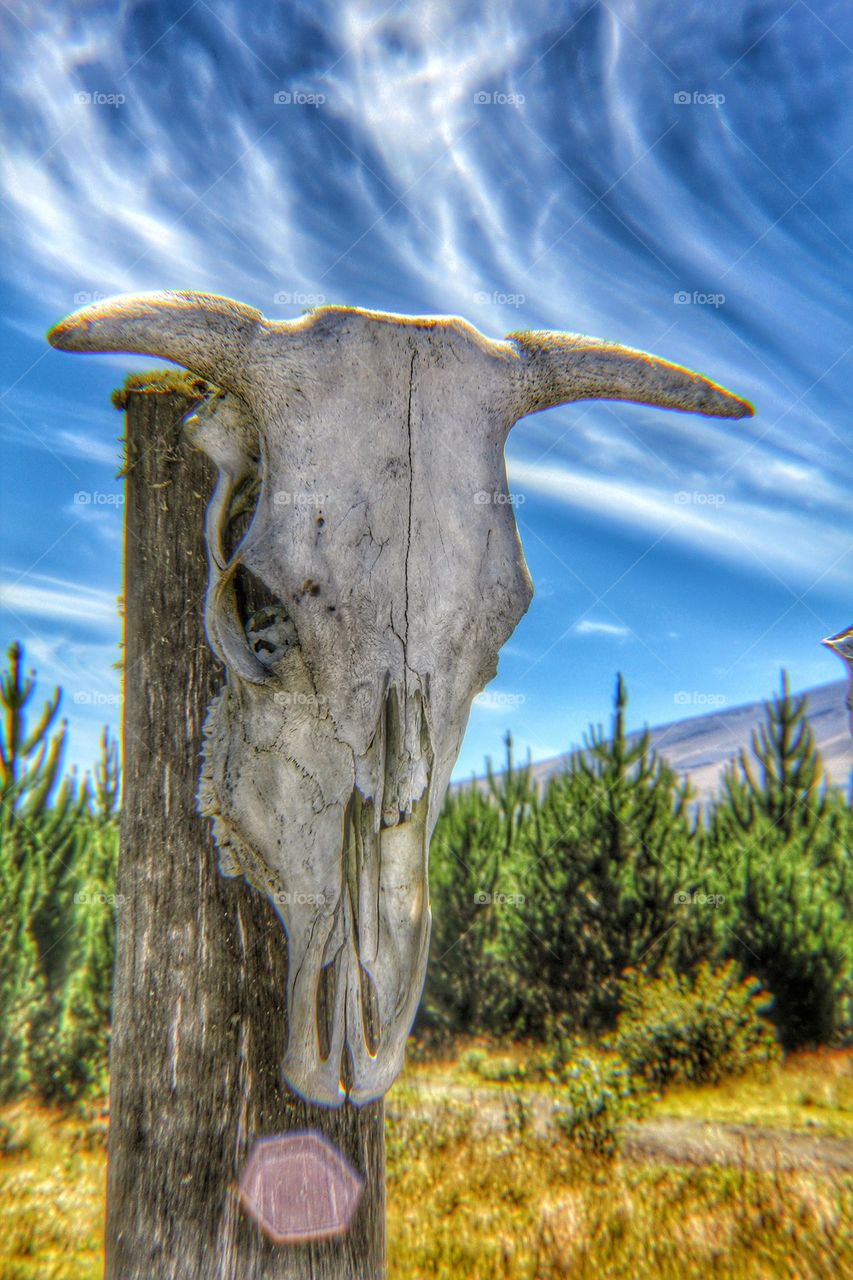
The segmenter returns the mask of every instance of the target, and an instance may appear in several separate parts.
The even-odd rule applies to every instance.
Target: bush
[[[490,1082],[502,1083],[525,1078],[527,1074],[525,1065],[508,1056],[490,1057],[485,1049],[478,1047],[472,1047],[463,1052],[459,1061],[460,1068]]]
[[[479,1074],[483,1063],[486,1061],[488,1056],[486,1050],[480,1047],[473,1047],[466,1050],[460,1057],[460,1067],[475,1074]]]
[[[642,1113],[645,1099],[642,1084],[633,1078],[629,1064],[616,1053],[595,1054],[577,1053],[574,1058],[563,1066],[561,1096],[554,1106],[553,1121],[559,1130],[584,1151],[606,1156],[613,1156],[619,1148],[625,1121]]]
[[[734,960],[715,970],[707,963],[700,965],[694,977],[678,975],[669,968],[654,980],[633,969],[623,975],[621,994],[622,1011],[609,1044],[625,1061],[633,1072],[656,1087],[681,1083],[714,1083],[728,1075],[737,1075],[778,1060],[782,1056],[772,1025],[762,1016],[773,999],[752,976],[738,982]]]
[[[478,1073],[482,1079],[492,1082],[502,1083],[513,1080],[524,1079],[526,1074],[524,1066],[507,1057],[487,1059],[482,1062],[478,1069]]]

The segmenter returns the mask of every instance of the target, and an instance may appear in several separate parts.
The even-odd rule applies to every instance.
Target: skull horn
[[[515,345],[522,357],[518,372],[522,406],[518,417],[571,401],[599,398],[645,404],[717,417],[740,418],[754,416],[753,406],[710,380],[683,367],[638,350],[579,334],[537,331],[508,334],[508,341]]]
[[[265,318],[256,309],[223,297],[201,293],[164,291],[121,295],[92,304],[73,313],[48,332],[48,340],[53,347],[68,351],[91,352],[126,352],[153,355],[168,359],[229,390],[241,390],[247,349]]]

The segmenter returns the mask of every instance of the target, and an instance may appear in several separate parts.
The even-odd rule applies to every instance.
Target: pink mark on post
[[[318,1132],[304,1131],[261,1139],[255,1143],[240,1180],[239,1193],[244,1207],[268,1237],[277,1244],[307,1242],[345,1233],[349,1228],[364,1187],[364,1179],[330,1141]]]

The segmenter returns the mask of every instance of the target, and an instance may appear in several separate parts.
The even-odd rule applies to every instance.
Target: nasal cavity
[[[320,970],[317,994],[316,1011],[320,1058],[326,1062],[331,1051],[334,1012],[338,978],[336,964],[333,962]],[[360,1001],[365,1044],[371,1056],[377,1055],[381,1040],[380,1012],[376,987],[371,977],[363,966],[359,964],[360,992]]]
[[[363,966],[359,965],[362,1020],[367,1048],[371,1056],[375,1056],[378,1051],[381,1039],[381,1031],[378,998],[375,985],[370,975]]]
[[[328,1059],[331,1049],[336,989],[337,991],[337,965],[333,962],[320,970],[317,992],[316,1012],[320,1058],[324,1061]]]

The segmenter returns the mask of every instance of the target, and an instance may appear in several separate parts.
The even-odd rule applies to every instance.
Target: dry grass
[[[96,1114],[64,1113],[23,1100],[0,1111],[0,1280],[97,1280],[102,1274],[102,1239],[105,1186],[105,1124]]]
[[[510,1121],[504,1131],[473,1134],[471,1108],[446,1100],[426,1117],[408,1108],[406,1083],[392,1093],[388,1137],[389,1280],[551,1280],[571,1276],[575,1280],[689,1280],[719,1276],[731,1280],[807,1280],[853,1273],[853,1249],[849,1229],[853,1199],[853,1179],[829,1172],[761,1172],[745,1167],[695,1167],[583,1159],[562,1140],[538,1140]],[[95,1280],[100,1277],[105,1166],[103,1120],[95,1113],[62,1114],[25,1101],[0,1110],[0,1280]],[[819,1054],[790,1059],[769,1085],[746,1080],[712,1090],[680,1091],[671,1101],[686,1114],[768,1124],[817,1109],[849,1121],[849,1055]],[[413,1084],[432,1079],[457,1080],[456,1057],[414,1065],[408,1074]],[[498,1056],[515,1056],[504,1047]]]
[[[746,1168],[670,1167],[580,1159],[565,1146],[518,1135],[469,1136],[468,1118],[448,1107],[427,1122],[401,1116],[389,1132],[389,1259],[391,1280],[426,1276],[444,1280],[546,1280],[612,1277],[619,1280],[686,1280],[713,1275],[735,1280],[804,1280],[853,1272],[853,1251],[847,1227],[853,1207],[853,1179],[793,1172],[759,1173]]]
[[[781,1065],[770,1066],[753,1075],[728,1079],[717,1085],[672,1087],[651,1103],[649,1114],[707,1121],[720,1124],[743,1124],[853,1138],[853,1049],[822,1049],[790,1055]],[[506,1086],[490,1078],[490,1068],[514,1065],[523,1070],[541,1051],[535,1046],[520,1044],[491,1044],[482,1038],[471,1038],[442,1053],[426,1055],[409,1064],[398,1088],[406,1088],[408,1084],[438,1088],[449,1085],[504,1091]],[[472,1049],[485,1056],[486,1066],[475,1071],[466,1065]],[[549,1085],[525,1080],[525,1091],[549,1093]]]
[[[670,1089],[654,1106],[654,1114],[708,1120],[719,1123],[746,1124],[853,1138],[853,1050],[823,1050],[816,1053],[791,1055],[784,1064],[757,1077],[725,1081],[716,1086]]]

